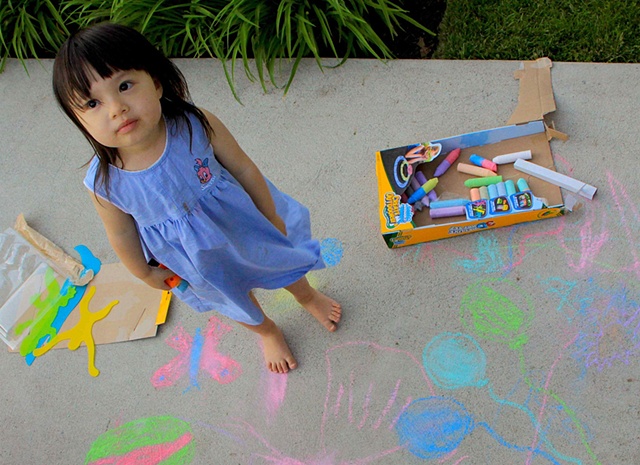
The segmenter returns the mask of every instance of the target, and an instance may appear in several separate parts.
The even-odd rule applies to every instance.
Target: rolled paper
[[[519,191],[521,192],[525,191],[530,190],[530,189],[527,182],[524,178],[519,178],[517,181],[517,186]]]
[[[496,175],[498,176],[486,177],[474,178],[466,180],[464,183],[465,187],[471,188],[485,186],[492,184],[503,181],[503,177],[500,175]]]
[[[469,199],[459,198],[457,199],[439,200],[431,203],[430,206],[431,209],[445,208],[452,207],[463,206],[469,203]]]
[[[498,193],[498,196],[505,196],[507,195],[505,183],[503,182],[501,182],[496,184],[497,189]]]
[[[493,171],[495,175],[498,169],[497,165],[492,161],[486,159],[476,154],[472,154],[469,160],[472,164]]]
[[[489,197],[490,199],[498,197],[498,193],[496,184],[492,184],[488,186],[487,186]]]
[[[479,167],[474,165],[471,165],[463,163],[458,163],[457,168],[458,172],[472,175],[476,176],[487,177],[492,177],[496,175],[496,173],[488,169]]]
[[[490,199],[487,186],[481,186],[479,189],[481,199]]]
[[[509,196],[516,193],[516,189],[513,180],[508,180],[504,182],[504,183],[506,190],[507,195]]]
[[[473,188],[471,189],[470,190],[470,195],[471,201],[475,201],[480,199],[481,198],[479,189],[477,188]]]
[[[533,176],[565,189],[589,199],[592,199],[596,192],[597,188],[583,182],[527,161],[520,159],[513,164],[515,168],[525,173]]]
[[[436,218],[440,218],[457,216],[461,216],[465,215],[465,206],[451,206],[453,207],[439,208],[435,209],[431,208],[429,212],[430,216],[432,219]]]
[[[525,151],[515,152],[494,157],[492,160],[495,164],[502,164],[513,163],[517,160],[520,159],[528,160],[532,158],[531,150],[527,150]]]
[[[444,174],[455,161],[456,161],[460,154],[460,148],[455,148],[457,149],[452,150],[440,164],[436,169],[434,173],[434,177],[438,177]]]

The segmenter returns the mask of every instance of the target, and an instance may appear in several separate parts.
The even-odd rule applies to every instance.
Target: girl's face
[[[160,99],[162,95],[162,86],[145,71],[133,70],[121,70],[115,72],[111,77],[104,79],[94,73],[95,80],[91,86],[89,98],[79,101],[74,112],[90,135],[103,146],[117,148],[122,157],[139,154],[149,154],[149,150],[157,152],[158,146],[164,147],[165,138]]]

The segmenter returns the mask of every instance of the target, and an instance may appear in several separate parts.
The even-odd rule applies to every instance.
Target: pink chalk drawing
[[[193,437],[191,433],[186,433],[182,436],[171,443],[145,446],[135,450],[119,456],[115,456],[90,462],[88,465],[159,465],[164,461],[168,459],[177,452],[192,442]]]
[[[531,465],[534,456],[533,451],[537,448],[540,438],[541,426],[549,398],[548,394],[551,382],[556,366],[560,361],[563,356],[565,351],[574,343],[577,338],[577,334],[565,343],[560,354],[556,358],[553,362],[547,374],[543,389],[545,393],[543,397],[541,405],[537,415],[535,432],[529,452],[527,454],[527,459],[524,465]]]
[[[263,363],[263,368],[261,372],[262,388],[264,406],[266,413],[266,420],[268,424],[272,424],[275,419],[278,412],[284,401],[286,394],[288,378],[289,374],[274,373],[269,371]],[[262,350],[264,350],[262,342],[260,344]]]
[[[236,424],[230,426],[239,431],[238,435],[246,438],[243,442],[250,451],[252,464],[297,465],[363,465],[373,463],[388,463],[388,458],[394,454],[405,453],[405,445],[399,445],[394,427],[400,417],[414,399],[427,395],[435,395],[435,390],[420,361],[409,352],[382,346],[371,342],[355,341],[334,346],[325,352],[327,375],[327,384],[319,438],[319,450],[303,458],[292,457],[272,445],[266,435],[257,430],[255,426],[244,420],[236,420]],[[367,451],[367,456],[347,456],[349,450]],[[440,461],[453,460],[454,453]],[[466,457],[455,459],[455,463],[461,463]]]
[[[165,341],[168,345],[181,353],[156,371],[150,380],[156,389],[174,385],[183,376],[188,375],[190,384],[186,391],[193,387],[199,388],[198,375],[200,371],[205,371],[213,379],[222,384],[232,383],[241,373],[241,366],[234,359],[220,353],[217,348],[223,336],[231,331],[231,327],[221,322],[217,317],[212,316],[203,335],[198,327],[193,338],[180,326],[176,327]]]

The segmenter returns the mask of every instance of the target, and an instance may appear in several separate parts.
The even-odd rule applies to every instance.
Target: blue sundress
[[[160,158],[149,168],[139,171],[125,171],[110,165],[109,197],[101,183],[94,182],[98,161],[96,156],[91,162],[84,181],[85,186],[134,218],[146,258],[163,264],[190,283],[186,290],[172,289],[175,295],[199,312],[215,310],[237,321],[253,325],[261,324],[264,316],[248,296],[253,288],[276,289],[293,284],[311,270],[324,268],[319,242],[311,238],[310,218],[307,208],[279,190],[267,180],[278,213],[286,223],[287,235],[283,234],[265,218],[239,183],[217,160],[204,130],[198,119],[190,114],[193,136],[191,137],[183,120],[166,121],[166,147]]]

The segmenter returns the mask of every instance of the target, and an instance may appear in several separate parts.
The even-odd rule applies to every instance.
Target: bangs
[[[121,68],[102,66],[99,71],[94,65],[88,62],[81,62],[76,65],[69,63],[60,70],[60,79],[56,79],[56,95],[60,97],[60,101],[66,106],[74,107],[79,110],[90,97],[90,90],[93,83],[100,78],[106,79],[110,77]]]
[[[69,39],[59,51],[54,64],[53,76],[54,92],[60,104],[68,109],[72,106],[76,108],[89,98],[91,85],[99,78],[105,79],[110,77],[118,71],[131,69],[147,71],[152,77],[156,74],[153,69],[153,60],[158,52],[140,34],[133,30],[126,29],[109,24],[103,24],[90,29],[82,31]]]

